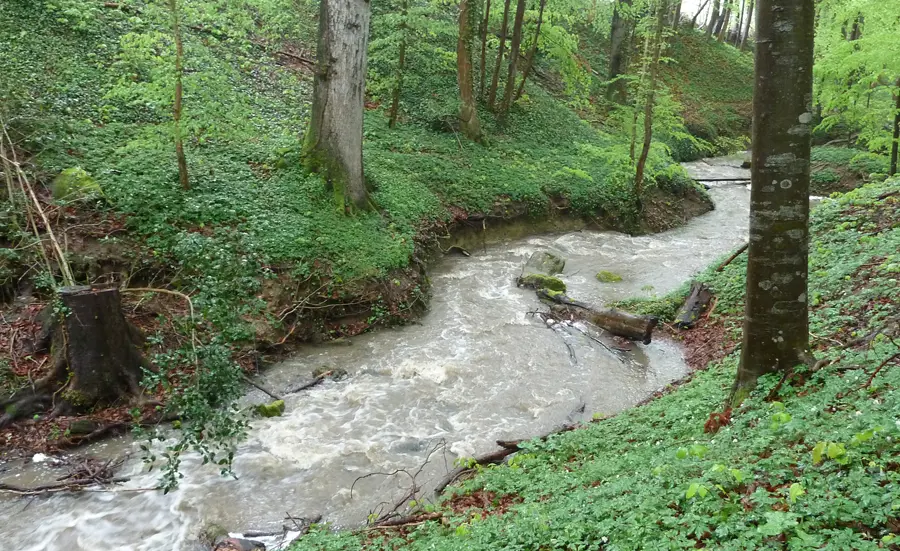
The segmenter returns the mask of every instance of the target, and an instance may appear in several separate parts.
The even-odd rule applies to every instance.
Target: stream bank
[[[15,548],[33,550],[191,549],[204,527],[214,524],[234,529],[266,531],[280,528],[285,511],[301,518],[319,515],[338,526],[354,526],[410,488],[406,475],[359,477],[375,472],[416,469],[430,456],[429,463],[416,480],[426,485],[453,467],[454,460],[483,452],[498,438],[524,438],[565,423],[589,419],[596,413],[609,415],[634,405],[688,372],[675,343],[661,338],[627,352],[611,352],[574,331],[557,332],[527,313],[542,308],[532,292],[516,288],[513,282],[525,259],[535,250],[554,250],[569,260],[562,276],[574,297],[603,305],[629,296],[666,294],[707,264],[745,239],[748,191],[740,184],[711,189],[718,208],[682,227],[661,234],[636,236],[606,231],[587,230],[532,237],[472,251],[470,257],[446,256],[430,272],[434,296],[427,314],[414,324],[361,335],[348,346],[309,346],[302,354],[265,372],[265,384],[279,392],[322,367],[346,368],[350,376],[340,381],[328,381],[305,394],[287,396],[286,416],[255,421],[249,439],[242,444],[235,463],[236,480],[220,477],[216,469],[202,466],[196,456],[186,456],[181,467],[185,477],[177,490],[167,495],[151,492],[81,494],[46,498],[13,516],[0,532]],[[14,464],[4,480],[24,484],[54,476],[54,468],[46,463]],[[135,456],[124,467],[132,489],[153,485],[156,479]],[[93,445],[89,454],[117,457],[135,449],[128,437]],[[594,276],[602,270],[618,274],[622,281],[603,283]],[[247,404],[263,399],[250,393]]]

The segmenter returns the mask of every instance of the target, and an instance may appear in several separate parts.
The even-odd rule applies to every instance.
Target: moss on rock
[[[277,400],[269,404],[261,404],[256,406],[255,410],[260,416],[268,418],[271,417],[275,417],[283,415],[285,408],[285,404],[283,400]]]
[[[531,288],[537,290],[544,289],[557,292],[565,293],[567,289],[566,284],[558,278],[541,274],[533,273],[519,278],[518,282],[519,286]]]
[[[623,278],[618,274],[608,271],[602,270],[596,274],[596,279],[601,282],[606,283],[620,282]]]

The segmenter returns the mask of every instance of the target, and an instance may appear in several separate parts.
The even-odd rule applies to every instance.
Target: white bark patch
[[[804,112],[806,113],[801,114],[798,119],[800,123],[805,125],[810,123],[812,120],[812,114],[808,112]]]
[[[788,237],[792,239],[798,240],[803,238],[805,232],[799,229],[792,229],[794,230],[789,230],[785,232],[787,236]]]
[[[792,153],[782,153],[784,154],[773,155],[768,157],[765,162],[765,167],[770,168],[782,168],[791,166],[796,160],[796,156]]]
[[[767,280],[763,280],[758,283],[758,286],[762,289],[766,291],[770,290],[772,288],[773,284],[772,282]]]
[[[788,189],[792,187],[792,183],[791,180],[785,179],[780,182],[779,186],[783,189]]]
[[[797,300],[800,303],[805,303],[807,299],[807,295],[808,294],[804,293],[800,295]]]

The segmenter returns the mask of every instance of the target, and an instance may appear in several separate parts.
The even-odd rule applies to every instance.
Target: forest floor
[[[660,231],[677,225],[711,207],[705,192],[689,180],[671,156],[692,157],[711,152],[668,133],[651,148],[646,195],[640,213],[632,194],[631,142],[598,119],[601,107],[566,95],[554,64],[543,64],[502,127],[486,109],[480,113],[487,138],[484,144],[467,143],[454,129],[457,82],[452,65],[434,64],[435,52],[455,50],[455,42],[428,44],[409,53],[410,68],[398,127],[390,129],[377,93],[367,101],[364,151],[367,177],[380,212],[349,217],[336,212],[320,178],[301,171],[298,152],[311,98],[310,44],[314,43],[314,15],[264,2],[249,21],[243,9],[220,5],[208,12],[198,0],[185,13],[185,122],[191,190],[180,190],[171,140],[169,15],[151,2],[114,10],[103,3],[72,1],[66,11],[47,15],[56,5],[13,0],[0,5],[0,36],[17,38],[0,43],[0,73],[18,76],[0,81],[1,115],[79,283],[176,290],[192,299],[143,291],[123,295],[126,316],[148,336],[147,356],[173,383],[193,370],[190,352],[193,329],[207,358],[221,360],[223,351],[247,374],[288,353],[296,343],[343,337],[413,319],[427,304],[428,283],[424,268],[431,255],[440,254],[440,237],[464,227],[501,228],[511,220],[539,222],[561,216],[581,218],[597,226],[636,232]],[[46,353],[34,349],[39,313],[53,295],[53,281],[37,251],[35,238],[14,224],[3,224],[0,283],[4,304],[0,329],[0,390],[7,393],[32,383],[47,369]],[[745,132],[751,70],[749,56],[730,47],[690,36],[692,56],[703,55],[710,64],[732,67],[716,89],[735,83],[716,133],[724,138]],[[74,420],[37,417],[0,432],[2,450],[51,451],[85,439],[72,430]],[[91,421],[118,429],[148,413],[123,406],[95,413]],[[75,170],[67,198],[51,195],[61,172]],[[688,104],[704,104],[703,87],[693,86]],[[233,373],[224,400],[244,386]],[[147,390],[153,399],[163,399],[163,387]],[[673,79],[688,59],[673,62]],[[3,198],[3,212],[20,212]],[[740,143],[736,138],[715,147],[727,147]],[[599,77],[587,72],[595,89]]]
[[[335,533],[321,526],[295,543],[291,550],[394,549],[488,550],[509,549],[827,549],[896,549],[900,531],[900,327],[897,281],[900,269],[900,178],[829,198],[812,211],[809,288],[811,311],[810,335],[817,362],[816,367],[800,366],[791,374],[766,376],[751,397],[737,410],[723,409],[737,366],[745,280],[745,254],[717,273],[714,264],[697,278],[713,288],[716,298],[696,329],[680,332],[693,373],[648,403],[606,419],[599,411],[594,421],[572,431],[525,444],[507,465],[479,468],[475,477],[447,490],[436,505],[418,505],[407,527]],[[651,301],[632,301],[626,306],[671,319],[687,292],[687,286],[669,296]]]

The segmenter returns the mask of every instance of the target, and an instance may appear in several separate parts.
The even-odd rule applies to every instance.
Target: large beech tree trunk
[[[179,12],[176,0],[169,0],[168,4],[172,20],[173,34],[176,48],[175,63],[175,88],[173,113],[175,140],[176,154],[180,186],[185,190],[190,189],[188,170],[184,149],[181,123],[183,108],[183,86],[182,82],[183,72],[183,45]]]
[[[94,408],[127,403],[142,392],[139,383],[143,375],[142,369],[149,368],[140,350],[143,339],[138,330],[129,324],[123,316],[119,291],[115,288],[103,289],[86,286],[62,287],[59,294],[65,312],[61,320],[50,320],[48,333],[52,367],[47,376],[35,383],[34,387],[19,393],[0,405],[4,412],[0,417],[0,428],[17,419],[51,407],[55,416],[89,411]]]
[[[477,142],[481,139],[481,129],[478,117],[474,88],[474,81],[472,57],[471,49],[474,29],[472,23],[474,16],[471,4],[472,0],[460,0],[459,27],[457,50],[457,72],[461,103],[459,118],[461,131],[468,138]]]
[[[624,104],[627,98],[627,82],[621,78],[624,72],[628,49],[627,42],[632,20],[621,15],[620,5],[632,6],[632,0],[620,0],[615,7],[612,18],[610,38],[610,62],[608,76],[610,83],[607,88],[607,99],[612,102]]]
[[[333,192],[338,211],[371,209],[372,205],[364,178],[362,153],[363,121],[367,51],[370,16],[370,6],[367,0],[320,0],[317,59],[311,119],[303,144],[302,162],[308,170],[322,173]]]
[[[524,16],[526,5],[526,0],[518,0],[516,12],[513,27],[513,35],[511,41],[508,68],[508,73],[504,93],[499,111],[501,119],[505,117],[511,105],[515,86],[517,68],[520,55],[520,49],[522,40]]]
[[[493,70],[492,79],[489,91],[488,100],[488,107],[494,110],[496,99],[496,94],[499,82],[499,76],[501,69],[503,56],[505,49],[508,25],[508,19],[510,8],[511,0],[505,0],[504,9],[500,32],[500,40],[497,58]]]
[[[751,203],[747,277],[747,291],[741,360],[730,401],[731,405],[740,404],[762,375],[770,372],[791,370],[795,365],[809,361],[809,333],[807,287],[808,266],[810,150],[811,145],[813,44],[815,13],[814,0],[758,0],[758,40],[755,59],[756,69],[753,118]]]

